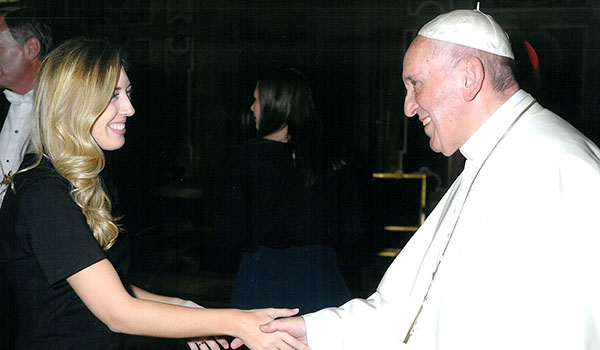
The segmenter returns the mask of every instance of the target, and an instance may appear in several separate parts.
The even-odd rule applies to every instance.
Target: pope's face
[[[403,67],[403,79],[407,92],[405,99],[404,110],[406,116],[411,117],[417,115],[424,128],[425,133],[430,139],[430,148],[436,152],[440,152],[449,157],[468,140],[467,128],[462,124],[466,121],[462,117],[460,105],[462,98],[460,88],[460,77],[456,69],[444,64],[444,55],[432,55],[432,40],[418,36],[410,46],[405,55]]]

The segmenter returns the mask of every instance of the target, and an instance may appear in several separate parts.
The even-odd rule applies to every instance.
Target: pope
[[[433,150],[449,156],[459,150],[466,159],[465,168],[420,228],[388,269],[375,293],[366,299],[354,299],[337,308],[328,308],[304,316],[276,320],[260,327],[265,332],[286,331],[314,350],[337,349],[353,350],[378,348],[401,349],[477,350],[482,349],[600,349],[600,283],[596,275],[600,260],[600,229],[597,221],[600,193],[600,149],[566,121],[537,103],[535,98],[520,88],[513,74],[514,57],[508,36],[493,18],[478,10],[454,10],[440,15],[422,27],[404,55],[403,80],[407,91],[404,107],[406,116],[418,118]]]

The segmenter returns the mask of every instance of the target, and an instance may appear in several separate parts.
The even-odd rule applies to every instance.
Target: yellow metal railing
[[[419,211],[419,226],[424,222],[425,218],[426,198],[427,191],[426,183],[427,175],[422,173],[404,173],[401,171],[397,171],[392,173],[373,173],[371,177],[381,179],[395,179],[399,180],[410,179],[421,179],[421,187]],[[388,231],[403,232],[416,232],[419,227],[417,226],[385,226],[384,230]],[[377,254],[378,256],[387,257],[396,257],[400,252],[402,248],[385,248]]]

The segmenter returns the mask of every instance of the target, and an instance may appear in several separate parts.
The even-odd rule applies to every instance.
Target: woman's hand
[[[240,339],[246,346],[252,350],[290,350],[309,349],[306,345],[298,340],[294,337],[285,332],[263,333],[258,327],[279,317],[287,317],[292,316],[298,313],[299,309],[280,309],[268,308],[270,309],[244,310],[239,310],[241,314],[237,323],[236,334],[232,334]]]

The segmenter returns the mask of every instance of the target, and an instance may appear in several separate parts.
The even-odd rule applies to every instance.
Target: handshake
[[[245,343],[250,349],[270,349],[293,350],[309,350],[306,334],[305,323],[303,317],[287,317],[298,313],[297,309],[292,310],[280,309],[271,309],[270,311],[275,313],[279,312],[280,314],[274,316],[272,321],[265,324],[260,325],[259,329],[264,333],[257,335],[256,346],[253,340],[244,340],[237,338],[232,341],[231,346],[234,350]]]
[[[289,317],[298,313],[299,309],[272,309],[242,310],[229,310],[240,314],[234,317],[238,320],[233,327],[231,334],[237,335],[231,342],[230,347],[235,350],[245,344],[250,350],[309,350],[307,343],[305,323],[303,317]],[[191,350],[218,350],[222,348],[229,348],[228,342],[223,338],[209,338],[203,337],[188,340],[188,344]]]

